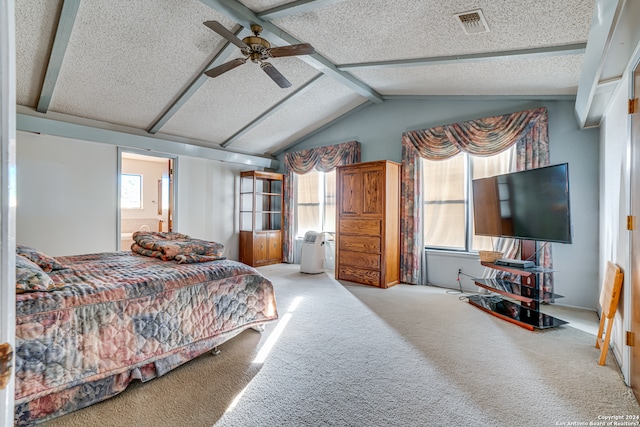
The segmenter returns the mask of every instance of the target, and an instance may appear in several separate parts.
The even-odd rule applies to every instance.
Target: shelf
[[[528,330],[541,329],[547,329],[567,324],[567,322],[513,302],[505,300],[496,295],[483,296],[481,295],[472,295],[468,297],[468,302],[474,306],[497,317],[515,324]]]
[[[511,281],[499,279],[474,279],[475,284],[491,291],[526,303],[550,301],[556,298],[562,298],[562,295],[541,291],[529,286],[511,282]]]
[[[490,268],[503,271],[522,276],[529,276],[538,273],[551,273],[556,270],[542,267],[534,267],[525,269],[511,266],[497,265],[493,263],[481,262],[481,265]]]
[[[282,196],[282,193],[278,192],[264,192],[256,191],[255,193],[251,191],[243,191],[239,193],[242,194],[249,194],[253,195],[254,194],[258,196],[263,196],[261,195],[268,196]]]

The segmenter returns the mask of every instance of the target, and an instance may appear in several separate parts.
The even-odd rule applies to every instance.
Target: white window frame
[[[321,230],[313,230],[320,232],[324,231],[335,232],[335,230],[325,230],[327,223],[325,216],[326,185],[326,180],[325,175],[329,173],[336,173],[335,169],[329,172],[322,172],[314,169],[308,173],[316,173],[320,174],[321,179],[318,179],[319,185],[318,203],[304,203],[305,206],[318,206],[321,226]],[[297,213],[299,204],[298,199],[298,180],[300,176],[305,175],[294,173],[295,180],[294,183],[294,207],[295,239],[301,239],[305,236],[299,233],[299,217]]]
[[[143,175],[134,173],[121,173],[121,198],[120,202],[123,209],[143,209]],[[138,177],[138,186],[139,198],[137,206],[124,206],[123,202],[124,192],[122,187],[124,184],[124,177]]]
[[[477,254],[478,250],[472,248],[473,242],[473,226],[472,222],[473,216],[473,196],[471,192],[473,175],[473,162],[471,162],[471,156],[463,151],[460,155],[464,156],[464,199],[462,203],[464,204],[464,225],[465,229],[464,236],[464,248],[447,246],[429,245],[426,241],[426,237],[424,244],[425,250],[434,251],[446,251],[462,253]],[[425,217],[427,205],[434,203],[426,200],[423,201],[423,227],[427,226]],[[439,204],[460,202],[452,199],[451,201],[447,201]],[[509,150],[516,150],[514,146]],[[512,154],[515,156],[515,152]]]

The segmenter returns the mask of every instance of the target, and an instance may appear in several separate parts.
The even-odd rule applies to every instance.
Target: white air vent
[[[484,16],[481,9],[476,10],[462,13],[454,14],[458,19],[465,33],[469,35],[474,34],[488,32],[490,31]]]

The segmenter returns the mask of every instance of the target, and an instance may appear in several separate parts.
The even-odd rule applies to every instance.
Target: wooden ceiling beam
[[[289,16],[301,14],[338,3],[345,1],[346,0],[298,0],[283,5],[271,8],[262,12],[255,14],[262,19],[268,21]]]
[[[170,119],[199,89],[210,78],[203,73],[226,62],[229,57],[237,52],[237,47],[228,41],[224,46],[204,68],[197,75],[187,87],[175,100],[160,116],[148,130],[149,134],[156,134]],[[234,33],[237,37],[242,38],[252,33],[244,27],[240,27]]]
[[[81,0],[64,0],[62,7],[50,56],[37,107],[37,112],[46,113],[49,107],[63,61],[68,45]]]
[[[273,106],[238,131],[221,144],[221,147],[227,147],[237,140],[241,136],[265,120],[279,110],[291,99],[304,93],[310,89],[313,84],[323,77],[326,77],[322,74],[319,74],[298,88],[293,92]]]
[[[278,169],[279,161],[272,157],[235,152],[205,145],[211,142],[196,140],[170,135],[150,135],[139,129],[86,119],[53,112],[45,114],[38,113],[26,107],[18,107],[16,113],[16,130],[20,131],[33,132],[73,139],[102,143],[122,147],[208,159],[259,167]]]
[[[455,64],[493,60],[518,59],[585,54],[586,43],[575,44],[516,50],[457,55],[409,59],[347,64],[337,65],[338,70],[395,68],[404,67]]]

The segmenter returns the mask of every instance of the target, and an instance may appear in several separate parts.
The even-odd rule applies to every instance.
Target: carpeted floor
[[[594,335],[568,325],[551,330],[530,332],[489,315],[460,300],[459,296],[438,288],[400,285],[385,290],[335,281],[330,274],[308,275],[299,273],[299,266],[282,264],[259,269],[274,282],[281,321],[268,326],[263,334],[248,330],[221,346],[221,356],[205,355],[147,384],[136,384],[112,399],[46,423],[46,427],[69,426],[322,426],[525,426],[590,425],[611,416],[639,416],[640,408],[630,390],[625,385],[611,352],[606,365],[599,367]],[[275,334],[281,334],[262,363],[253,363],[263,347]]]

